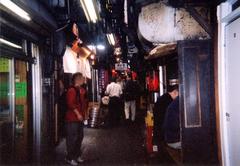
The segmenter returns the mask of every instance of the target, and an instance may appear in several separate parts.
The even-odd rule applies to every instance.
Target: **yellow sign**
[[[9,72],[9,59],[4,58],[0,58],[0,72]]]

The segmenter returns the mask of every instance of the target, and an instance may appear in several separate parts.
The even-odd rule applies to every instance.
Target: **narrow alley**
[[[168,165],[175,165],[174,161],[165,153],[157,154],[156,152],[155,156],[149,156],[146,151],[144,141],[145,129],[143,116],[139,115],[137,121],[133,124],[124,124],[123,121],[120,126],[113,128],[106,128],[102,127],[96,128],[91,128],[85,127],[84,130],[85,134],[82,147],[83,151],[83,157],[85,161],[79,165],[94,166],[99,166],[132,165],[157,165],[161,164]],[[56,148],[55,160],[49,161],[55,163],[49,163],[47,164],[60,165],[66,165],[66,162],[64,161],[65,155],[66,150],[65,139],[63,139]]]

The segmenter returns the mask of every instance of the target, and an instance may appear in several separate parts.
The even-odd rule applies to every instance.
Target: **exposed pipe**
[[[70,5],[69,0],[67,0],[67,6],[68,12],[68,16],[70,16]]]

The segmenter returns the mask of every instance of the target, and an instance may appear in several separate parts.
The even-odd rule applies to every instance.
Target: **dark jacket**
[[[172,100],[171,96],[167,93],[165,93],[156,100],[158,101],[154,104],[153,115],[154,120],[153,135],[153,143],[155,144],[159,144],[161,140],[162,142],[164,139],[164,133],[163,124],[165,116],[165,115],[167,108],[172,101]]]
[[[138,96],[139,90],[137,83],[131,80],[128,80],[126,83],[124,90],[124,97],[125,101],[129,101],[136,100],[137,96]]]
[[[179,111],[179,97],[178,97],[168,106],[167,111],[165,117],[164,123],[165,135],[165,141],[168,143],[172,143],[181,141],[180,140],[180,128]]]

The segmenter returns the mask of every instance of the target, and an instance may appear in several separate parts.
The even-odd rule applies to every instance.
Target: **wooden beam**
[[[212,38],[212,31],[211,27],[202,17],[197,11],[196,9],[190,6],[188,6],[184,8],[190,13],[190,14],[200,25]]]

